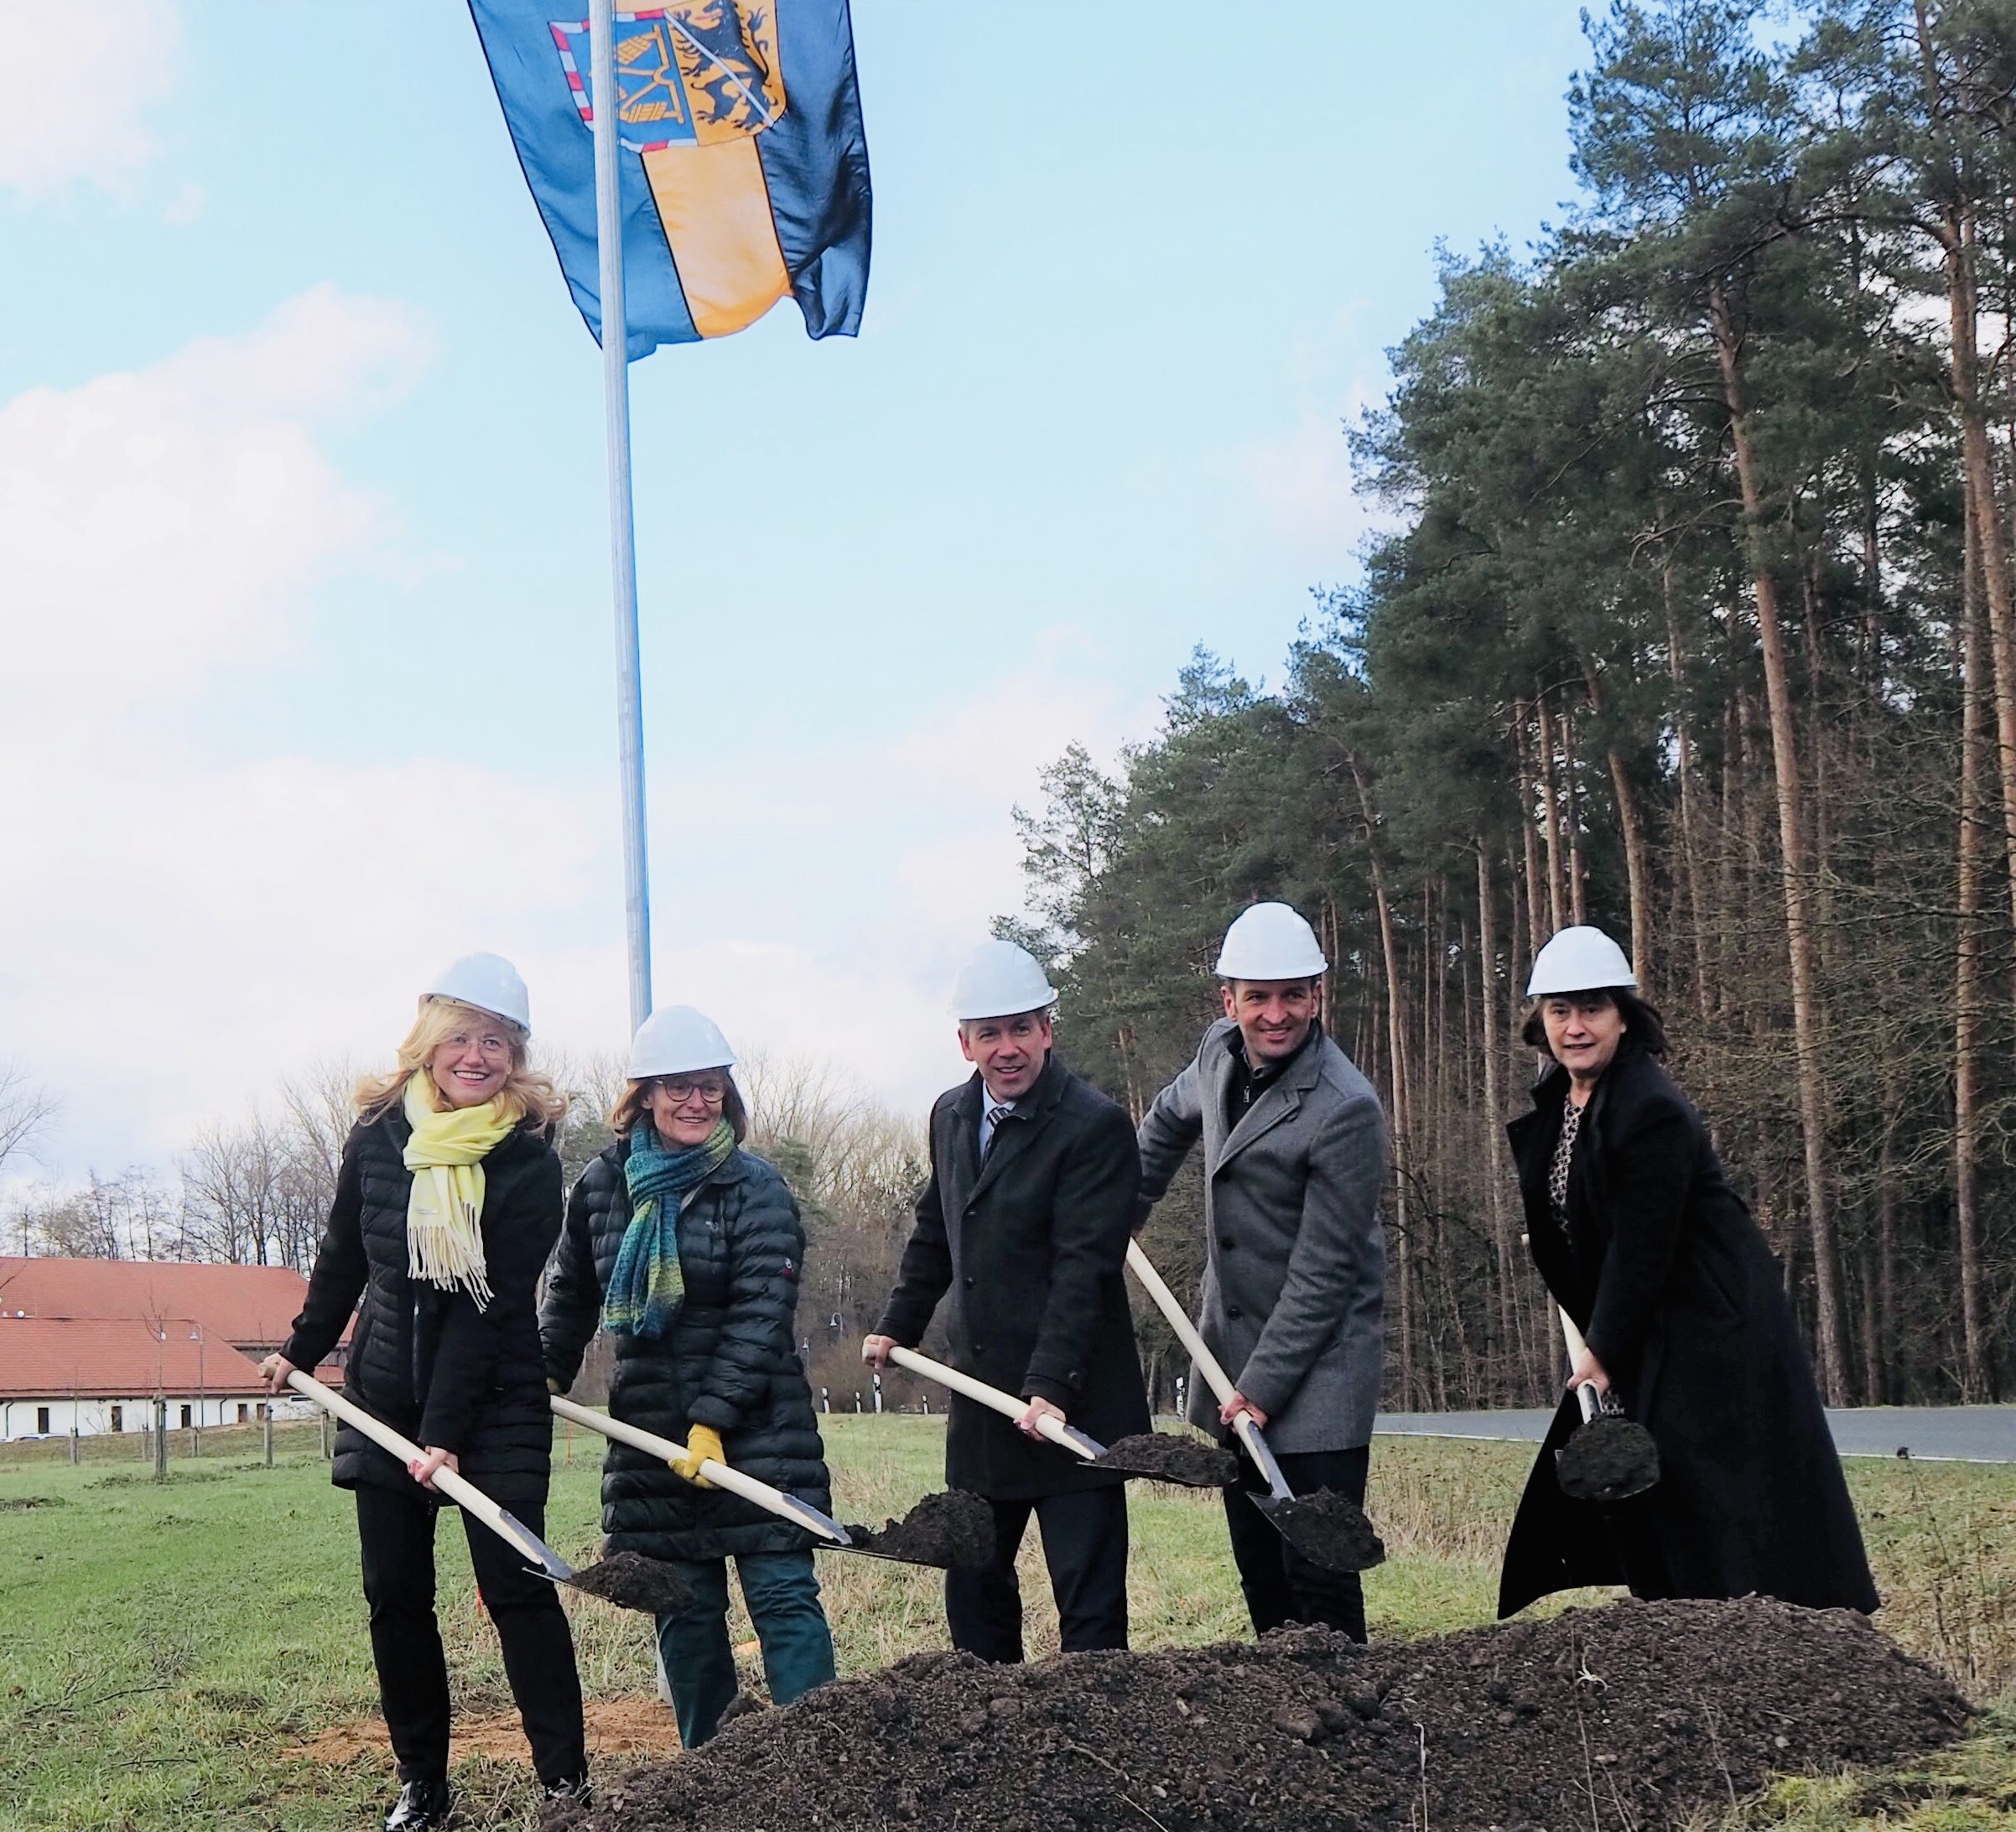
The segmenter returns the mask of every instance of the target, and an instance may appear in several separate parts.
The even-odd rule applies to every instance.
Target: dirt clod
[[[1660,1470],[1656,1445],[1644,1427],[1623,1416],[1605,1414],[1583,1425],[1572,1435],[1567,1445],[1556,1453],[1556,1480],[1563,1493],[1582,1501],[1613,1502],[1645,1491],[1659,1482]]]
[[[1628,1602],[1421,1642],[1360,1648],[1326,1630],[1290,1628],[1260,1642],[1165,1653],[1068,1654],[1026,1668],[991,1666],[965,1655],[923,1654],[729,1726],[702,1752],[607,1783],[595,1807],[549,1814],[548,1832],[726,1832],[757,1824],[838,1832],[974,1826],[1012,1832],[1161,1826],[1167,1832],[1361,1832],[1426,1823],[1450,1832],[1489,1827],[1676,1826],[1781,1772],[1900,1764],[1961,1734],[1970,1710],[1943,1674],[1905,1656],[1858,1616],[1748,1599],[1733,1602]],[[1494,1708],[1499,1687],[1521,1708]]]
[[[992,1508],[985,1499],[964,1491],[951,1490],[928,1494],[899,1520],[888,1520],[880,1533],[851,1523],[846,1528],[857,1548],[911,1562],[946,1569],[978,1569],[989,1564],[995,1556],[995,1539]]]
[[[671,1565],[634,1552],[621,1551],[575,1572],[573,1586],[616,1606],[651,1613],[673,1613],[687,1608],[693,1601],[693,1593],[678,1573]]]
[[[1385,1561],[1385,1546],[1361,1508],[1347,1496],[1331,1490],[1318,1489],[1290,1501],[1265,1503],[1265,1511],[1295,1548],[1317,1565],[1343,1572],[1362,1571]]]
[[[1097,1461],[1096,1466],[1179,1486],[1203,1488],[1225,1487],[1236,1479],[1238,1465],[1231,1452],[1195,1438],[1172,1433],[1148,1432],[1118,1439]]]

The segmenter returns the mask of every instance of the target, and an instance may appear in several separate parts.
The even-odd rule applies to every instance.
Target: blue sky
[[[465,8],[449,0],[100,0],[86,10],[0,0],[0,23],[44,75],[0,120],[0,223],[10,278],[0,320],[0,1047],[63,1101],[43,1160],[55,1175],[173,1155],[191,1131],[322,1058],[385,1055],[424,974],[468,947],[497,947],[525,968],[541,1040],[574,1051],[618,1046],[625,1027],[599,356],[570,303],[518,172]],[[876,200],[874,265],[862,336],[812,344],[790,304],[735,339],[661,352],[631,371],[659,999],[702,1004],[743,1049],[834,1059],[907,1108],[958,1075],[942,997],[957,956],[1020,896],[1011,808],[1073,737],[1103,755],[1151,731],[1178,667],[1198,642],[1271,677],[1320,584],[1348,578],[1367,522],[1352,500],[1342,425],[1385,387],[1385,351],[1432,302],[1435,243],[1529,242],[1571,196],[1562,95],[1582,51],[1576,0],[1288,0],[1261,9],[1144,0],[1069,14],[975,0],[855,0],[855,25]]]

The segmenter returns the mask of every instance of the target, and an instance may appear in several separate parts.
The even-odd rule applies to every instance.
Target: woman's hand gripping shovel
[[[433,1486],[518,1550],[544,1576],[621,1606],[652,1613],[673,1613],[690,1606],[691,1591],[676,1571],[662,1562],[626,1552],[577,1570],[529,1529],[455,1470],[444,1466],[434,1474]],[[287,1385],[362,1433],[406,1466],[423,1460],[423,1449],[373,1415],[297,1368],[287,1375]]]
[[[1249,1497],[1302,1555],[1328,1569],[1353,1573],[1375,1566],[1385,1559],[1385,1546],[1360,1508],[1348,1497],[1327,1489],[1296,1497],[1252,1415],[1242,1411],[1234,1419],[1234,1429],[1251,1459],[1269,1485],[1270,1494]],[[1229,1400],[1236,1388],[1199,1335],[1188,1316],[1135,1241],[1130,1240],[1126,1263],[1150,1295],[1222,1404]]]
[[[1189,1438],[1151,1432],[1123,1439],[1109,1448],[1062,1419],[1045,1415],[1037,1418],[1037,1429],[1048,1440],[1098,1467],[1186,1487],[1224,1488],[1236,1476],[1236,1465],[1226,1453]],[[893,1363],[943,1384],[955,1393],[1019,1422],[1027,1409],[1027,1403],[964,1373],[905,1347],[891,1346],[887,1355]]]
[[[703,1460],[698,1471],[708,1482],[798,1526],[830,1548],[943,1569],[983,1566],[991,1561],[995,1550],[992,1512],[985,1502],[956,1491],[929,1496],[901,1521],[891,1521],[881,1533],[845,1526],[796,1497],[713,1459]],[[687,1456],[685,1445],[554,1395],[548,1402],[557,1415],[673,1465]]]
[[[1584,1422],[1556,1454],[1557,1484],[1563,1493],[1574,1499],[1611,1503],[1648,1490],[1658,1482],[1660,1472],[1656,1444],[1644,1427],[1629,1419],[1612,1392],[1598,1393],[1593,1383],[1584,1382],[1576,1389]],[[1588,1350],[1575,1322],[1561,1309],[1560,1319],[1572,1362],[1578,1362]]]

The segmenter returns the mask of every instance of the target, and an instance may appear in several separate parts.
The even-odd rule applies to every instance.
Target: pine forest
[[[1534,950],[1563,924],[1593,921],[1626,944],[1673,1040],[1671,1063],[1780,1256],[1830,1404],[1983,1400],[2011,1393],[2016,1191],[2016,570],[2010,551],[2016,473],[2016,0],[1863,0],[1793,9],[1746,0],[1664,0],[1589,18],[1587,64],[1567,94],[1577,195],[1540,247],[1443,254],[1438,303],[1396,350],[1386,404],[1347,430],[1360,485],[1385,511],[1360,585],[1324,590],[1274,690],[1200,651],[1168,699],[1162,727],[1106,772],[1076,748],[1051,766],[1040,805],[1021,812],[1030,905],[1005,928],[1056,963],[1066,1054],[1138,1113],[1192,1052],[1217,1003],[1210,968],[1226,918],[1255,898],[1294,902],[1325,942],[1331,1030],[1385,1099],[1393,1129],[1385,1404],[1405,1409],[1532,1403],[1552,1388],[1559,1355],[1526,1254],[1500,1124],[1524,1105],[1537,1058],[1518,1038]],[[1151,1248],[1192,1281],[1201,1248],[1194,1187],[1157,1213]]]

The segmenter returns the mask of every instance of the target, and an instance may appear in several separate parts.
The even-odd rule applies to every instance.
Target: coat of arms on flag
[[[786,294],[797,298],[813,336],[856,332],[865,293],[869,251],[870,190],[846,0],[676,0],[676,3],[616,13],[614,43],[629,343],[633,359],[663,342],[727,335],[752,322]],[[470,0],[513,140],[579,308],[600,335],[591,127],[595,110],[587,21],[553,17],[553,0]]]
[[[771,8],[736,0],[688,0],[688,4],[619,14],[614,54],[618,94],[618,121],[625,144],[638,153],[671,144],[705,144],[762,132],[783,115],[786,101],[778,61],[775,16]],[[593,112],[581,67],[587,63],[587,23],[553,23],[553,34],[584,124],[592,124]]]

